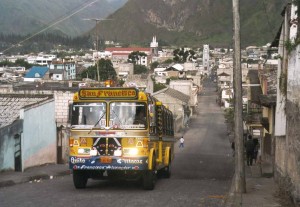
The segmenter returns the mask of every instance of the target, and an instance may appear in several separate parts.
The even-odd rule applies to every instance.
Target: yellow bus
[[[89,178],[96,179],[113,179],[117,178],[128,179],[141,179],[144,189],[150,190],[154,189],[157,173],[161,173],[165,177],[170,177],[171,173],[171,164],[174,157],[174,136],[173,115],[171,111],[159,101],[147,93],[140,91],[135,88],[122,88],[104,87],[102,88],[83,88],[74,94],[73,103],[70,108],[70,117],[71,127],[69,141],[70,152],[69,157],[69,165],[73,175],[73,181],[75,188],[85,188]]]

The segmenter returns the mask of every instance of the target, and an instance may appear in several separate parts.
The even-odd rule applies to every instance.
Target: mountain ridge
[[[65,18],[67,19],[46,30],[50,32],[54,32],[69,36],[77,36],[82,34],[93,28],[95,24],[93,21],[84,21],[84,19],[91,18],[104,18],[124,5],[127,0],[103,0],[99,1],[91,0],[63,0],[65,1],[57,0],[13,0],[0,0],[0,19],[2,20],[0,23],[1,32],[4,34],[19,34],[21,35],[32,34],[46,28],[50,25],[55,24],[55,22]],[[79,10],[79,12],[69,18],[67,17]],[[90,4],[90,6],[86,5]]]
[[[153,36],[156,36],[161,45],[190,46],[201,46],[201,44],[209,44],[213,46],[231,47],[233,38],[232,25],[232,1],[228,0],[116,0],[104,0],[98,1],[68,19],[56,25],[50,29],[45,28],[59,20],[64,19],[85,5],[96,0],[66,0],[62,1],[58,0],[0,0],[0,27],[2,33],[23,35],[34,34],[44,29],[49,32],[53,32],[65,36],[75,37],[81,35],[92,34],[91,36],[98,34],[101,40],[110,40],[127,44],[138,44],[144,46],[148,46]],[[282,21],[281,12],[284,7],[290,0],[240,0],[241,32],[241,42],[242,46],[251,45],[263,45],[269,42],[273,41]],[[84,21],[91,18],[103,18],[112,19],[109,21],[100,21],[96,32],[95,21]]]
[[[126,4],[115,12],[107,17],[113,21],[99,23],[100,36],[105,39],[123,42],[130,44],[136,42],[147,44],[154,34],[158,40],[165,41],[169,44],[173,44],[183,46],[191,46],[196,44],[211,43],[217,46],[228,46],[232,44],[232,1],[223,0],[152,0],[129,0]],[[281,12],[288,1],[276,0],[250,0],[240,0],[241,29],[241,35],[242,45],[260,44],[262,45],[272,41],[278,30],[282,21]],[[95,28],[91,31],[95,32]]]

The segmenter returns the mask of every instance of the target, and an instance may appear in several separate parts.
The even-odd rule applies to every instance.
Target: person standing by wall
[[[182,148],[180,147],[184,148],[184,140],[183,135],[180,139],[180,143],[179,148]]]
[[[259,151],[260,146],[259,142],[257,138],[253,138],[254,147],[253,158],[254,162],[257,163],[258,153],[258,149]]]
[[[255,147],[254,143],[252,139],[252,135],[249,135],[245,145],[246,151],[247,164],[248,166],[252,166],[254,155],[254,151]]]

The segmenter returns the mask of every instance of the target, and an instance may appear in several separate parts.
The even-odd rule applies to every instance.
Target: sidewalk
[[[240,194],[234,193],[234,183],[233,183],[227,199],[225,202],[225,207],[292,207],[293,205],[288,198],[284,197],[280,192],[278,185],[275,183],[272,172],[272,166],[268,163],[262,163],[261,165],[245,166],[246,182],[246,193]]]
[[[46,180],[47,179],[52,179],[59,176],[68,175],[70,174],[70,170],[68,168],[68,164],[47,164],[39,166],[29,168],[22,172],[9,171],[1,172],[0,175],[0,188],[17,184],[36,181],[37,182],[42,179]]]

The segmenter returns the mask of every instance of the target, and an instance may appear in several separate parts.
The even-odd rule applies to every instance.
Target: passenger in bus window
[[[144,125],[146,124],[145,120],[146,120],[145,114],[143,108],[137,108],[136,113],[135,119],[133,124],[144,124]]]

